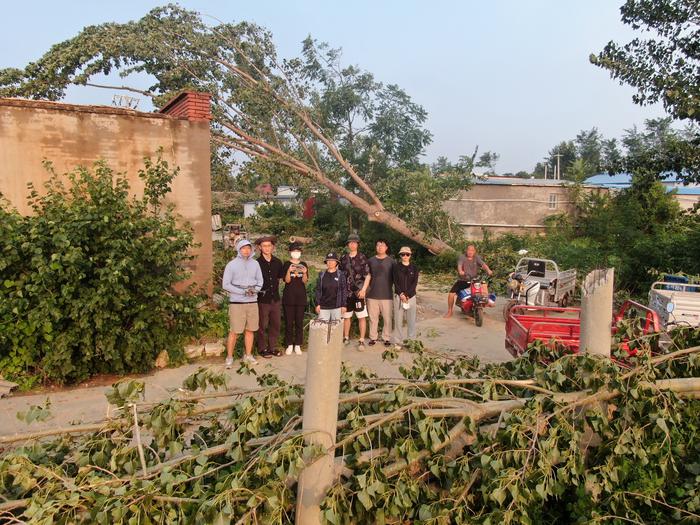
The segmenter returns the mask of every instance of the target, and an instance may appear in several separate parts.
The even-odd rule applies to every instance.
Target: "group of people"
[[[379,321],[383,323],[381,341],[384,346],[401,345],[416,336],[416,293],[419,271],[411,261],[413,251],[406,245],[399,250],[399,260],[395,261],[389,254],[389,246],[386,240],[380,239],[375,242],[375,255],[369,258],[359,251],[360,237],[353,233],[347,240],[347,252],[340,258],[334,251],[325,256],[326,269],[319,273],[315,293],[315,310],[319,320],[343,322],[344,343],[349,345],[352,318],[357,317],[359,331],[358,350],[364,350],[368,317],[370,321],[368,345],[373,346],[379,342]],[[254,259],[254,246],[246,239],[237,242],[237,256],[226,265],[221,286],[229,295],[229,319],[230,329],[227,341],[226,367],[233,366],[233,353],[239,334],[244,336],[244,361],[253,364],[258,363],[252,352],[257,332],[257,349],[260,356],[266,358],[283,355],[277,347],[283,310],[285,322],[284,342],[286,355],[301,354],[304,330],[304,316],[307,306],[308,265],[302,259],[302,245],[294,242],[289,245],[289,259],[284,263],[274,255],[276,238],[269,236],[256,240],[261,255]],[[280,296],[280,281],[284,281],[284,288]]]
[[[343,320],[343,339],[345,344],[349,344],[353,316],[357,318],[359,334],[358,349],[363,351],[367,332],[367,318],[369,318],[369,346],[374,346],[379,340],[379,321],[383,321],[381,340],[384,346],[401,345],[408,339],[415,338],[416,326],[416,291],[419,273],[418,268],[411,262],[412,250],[406,245],[399,250],[399,260],[395,261],[389,254],[389,244],[384,238],[375,242],[375,255],[369,258],[359,250],[360,237],[352,233],[346,241],[347,251],[340,259],[334,251],[326,255],[325,260],[327,268],[319,274],[316,290],[316,311],[320,320]],[[408,326],[404,330],[404,318]]]

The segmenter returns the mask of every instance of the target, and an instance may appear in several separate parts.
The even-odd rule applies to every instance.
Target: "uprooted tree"
[[[382,179],[394,180],[418,168],[418,159],[432,136],[423,126],[428,114],[397,86],[378,83],[371,74],[352,66],[342,67],[340,52],[307,38],[301,56],[287,61],[278,58],[270,33],[250,23],[206,25],[198,14],[172,5],[155,9],[138,21],[122,24],[110,23],[85,28],[77,36],[52,47],[42,58],[22,69],[0,69],[0,96],[60,99],[71,84],[130,90],[151,98],[157,107],[186,87],[213,94],[213,136],[216,152],[231,148],[253,162],[258,170],[270,165],[288,181],[323,186],[363,212],[372,221],[378,221],[438,254],[451,247],[432,230],[428,232],[411,213],[408,220],[381,195]],[[441,199],[444,187],[467,186],[469,173],[424,177],[415,193]],[[94,76],[118,71],[124,78],[133,73],[146,73],[156,81],[146,89],[124,86],[107,86],[96,83]]]
[[[616,360],[583,354],[562,355],[541,344],[516,360],[502,364],[480,365],[472,357],[438,355],[413,344],[414,362],[400,368],[402,379],[381,379],[364,371],[342,369],[336,443],[329,449],[305,443],[301,425],[302,388],[268,374],[258,376],[259,391],[226,390],[224,374],[202,368],[186,380],[177,396],[155,404],[141,402],[145,384],[135,380],[116,383],[106,396],[118,410],[109,420],[0,438],[0,520],[37,523],[293,523],[299,472],[330,451],[336,462],[336,480],[322,504],[323,520],[332,524],[422,523],[426,524],[691,523],[700,519],[700,443],[697,437],[700,412],[700,350],[698,329],[680,328],[669,335],[670,348],[655,356],[659,334],[639,338],[634,323],[618,326],[617,338],[626,337],[637,354],[631,357],[615,343]],[[33,407],[21,416],[27,420],[46,418],[46,407]],[[201,393],[195,391],[224,387],[224,391]]]

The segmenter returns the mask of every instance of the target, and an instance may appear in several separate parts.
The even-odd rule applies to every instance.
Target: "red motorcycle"
[[[495,294],[488,292],[488,281],[483,278],[476,278],[469,282],[466,288],[458,292],[457,297],[457,303],[464,314],[473,315],[476,326],[481,327],[483,324],[484,312],[484,308],[495,304]]]

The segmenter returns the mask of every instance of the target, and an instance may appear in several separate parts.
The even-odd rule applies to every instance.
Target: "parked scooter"
[[[488,292],[489,281],[480,276],[470,282],[466,288],[458,292],[457,299],[457,303],[464,314],[473,315],[476,326],[481,327],[483,323],[484,313],[484,307],[495,306],[496,294]]]
[[[531,272],[525,275],[519,272],[511,272],[508,277],[507,282],[509,297],[503,309],[503,318],[507,321],[510,310],[513,306],[521,304],[528,305],[537,305],[536,300],[540,290],[541,285],[539,281],[530,278]]]

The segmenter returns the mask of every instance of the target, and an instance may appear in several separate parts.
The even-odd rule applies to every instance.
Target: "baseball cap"
[[[333,260],[337,262],[339,261],[337,254],[334,252],[329,252],[324,259],[324,262],[326,262],[330,260]]]

